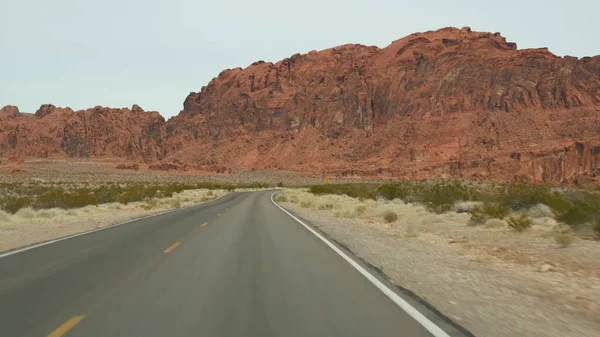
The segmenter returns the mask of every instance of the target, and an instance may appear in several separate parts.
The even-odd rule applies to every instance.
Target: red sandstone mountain
[[[164,134],[164,118],[156,112],[146,112],[136,105],[131,109],[116,109],[97,107],[83,111],[74,111],[69,108],[57,108],[52,105],[44,105],[33,115],[18,114],[18,109],[11,107],[5,107],[0,114],[0,156],[10,156],[14,155],[40,157],[66,156],[75,157],[103,156],[112,157],[124,157],[143,160],[153,160],[160,159],[165,155],[161,145]]]
[[[87,132],[68,131],[38,122],[50,117],[19,116],[13,112],[0,114],[0,156],[12,149],[22,155],[37,155],[40,145],[51,152],[78,156],[100,154],[149,160],[178,160],[189,164],[250,169],[285,169],[310,174],[420,178],[446,175],[506,181],[523,175],[534,181],[561,182],[593,180],[600,162],[600,56],[581,58],[556,56],[545,49],[518,50],[515,43],[508,42],[499,34],[473,32],[469,29],[446,28],[437,31],[414,34],[394,42],[386,48],[348,45],[302,55],[298,54],[276,63],[257,62],[244,69],[225,70],[198,93],[191,93],[184,102],[184,111],[164,124],[157,114],[145,118],[130,117],[135,113],[126,110],[105,110],[104,119],[93,118],[93,110],[76,114],[78,128],[87,128]],[[25,118],[38,121],[19,125],[31,125],[29,132],[20,132],[21,141],[12,142],[15,125]],[[47,133],[54,127],[54,139],[72,139],[48,144],[41,141],[40,134]],[[134,137],[126,137],[128,127]]]

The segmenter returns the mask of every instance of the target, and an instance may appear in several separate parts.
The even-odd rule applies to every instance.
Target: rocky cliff
[[[164,156],[163,144],[165,119],[157,112],[146,112],[136,105],[131,109],[115,109],[100,107],[79,111],[74,111],[69,108],[58,108],[52,105],[44,105],[33,115],[20,114],[16,108],[4,107],[0,116],[0,155],[5,156],[17,155],[22,156],[44,157],[55,156],[86,157],[95,156],[118,157],[126,157],[145,161],[160,159]]]
[[[444,28],[440,30],[410,35],[382,49],[359,45],[346,45],[322,51],[295,55],[276,63],[257,62],[248,67],[224,71],[198,93],[191,93],[185,101],[183,111],[168,123],[167,152],[185,160],[229,165],[249,169],[289,169],[326,175],[422,178],[444,175],[501,180],[513,179],[516,175],[529,177],[533,181],[564,182],[594,173],[595,162],[581,157],[589,158],[588,149],[600,144],[600,56],[581,58],[556,56],[545,49],[520,50],[499,34],[474,32],[469,29]],[[583,153],[565,150],[586,143]]]
[[[33,117],[21,116],[11,108],[0,114],[1,142],[0,154],[23,147],[26,155],[36,155],[44,149],[69,155],[113,155],[149,160],[175,160],[199,166],[250,169],[286,169],[314,175],[395,178],[421,178],[448,176],[505,181],[517,178],[558,183],[595,181],[600,141],[600,57],[558,57],[544,48],[520,50],[498,33],[473,32],[468,28],[445,28],[440,30],[414,34],[393,42],[384,48],[351,44],[292,56],[276,63],[259,61],[245,68],[225,70],[199,91],[189,95],[180,114],[164,123],[157,114],[109,109],[103,115],[92,110],[66,113],[69,128],[54,129],[54,142],[43,142],[36,129],[48,134],[51,123],[39,123],[46,118],[57,119],[44,107]],[[25,128],[28,123],[16,123],[26,117],[38,125],[15,135],[15,125]],[[3,124],[11,125],[9,133]]]

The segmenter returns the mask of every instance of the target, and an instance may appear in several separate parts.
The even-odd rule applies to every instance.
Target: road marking
[[[208,222],[204,222],[201,226],[202,227],[206,227],[208,224]]]
[[[218,213],[217,216],[218,217],[222,215],[221,213]]]
[[[450,337],[450,336],[421,313],[384,284],[359,264],[347,255],[340,249],[329,241],[308,225],[285,209],[277,204],[272,198],[275,193],[271,194],[271,200],[273,204],[292,218],[302,225],[309,231],[316,236],[339,255],[357,270],[385,295],[432,334],[436,337]]]
[[[180,246],[181,243],[178,241],[174,243],[166,249],[165,248],[164,253],[169,253],[171,252],[179,246]]]
[[[73,317],[67,321],[47,336],[48,337],[61,337],[63,336],[72,329],[84,319],[86,317],[83,315],[79,315]]]
[[[6,257],[26,251],[48,245],[62,241],[86,235],[105,230],[130,223],[141,220],[154,217],[195,207],[202,206],[213,203],[231,194],[226,194],[216,199],[200,204],[190,206],[179,209],[175,209],[150,215],[137,218],[120,223],[105,227],[84,232],[71,235],[56,239],[51,240],[30,246],[9,251],[4,253],[0,253],[0,258]]]

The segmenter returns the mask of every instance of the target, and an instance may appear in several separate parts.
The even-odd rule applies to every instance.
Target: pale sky
[[[276,61],[294,54],[323,49],[347,43],[357,43],[385,47],[392,41],[414,32],[432,30],[448,26],[468,26],[477,31],[500,32],[520,48],[548,47],[556,54],[582,57],[600,54],[600,0],[510,0],[496,1],[474,0],[430,0],[410,1],[388,0],[314,0],[292,1],[270,0],[203,1],[181,0],[160,1],[150,0],[0,0],[0,107],[8,104],[17,105],[23,112],[35,112],[40,105],[46,103],[70,107],[76,110],[95,106],[130,107],[136,103],[146,110],[159,110],[166,118],[175,115],[182,109],[182,104],[189,91],[197,91],[225,68],[245,67],[257,60]]]

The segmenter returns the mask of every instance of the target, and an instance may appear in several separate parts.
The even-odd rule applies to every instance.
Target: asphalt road
[[[211,203],[149,218],[36,248],[0,258],[0,337],[34,336],[83,336],[87,337],[124,336],[205,336],[210,337],[265,336],[305,336],[310,337],[333,336],[386,336],[417,337],[433,335],[393,302],[346,261],[318,238],[272,203],[270,198],[271,192],[232,193]]]

